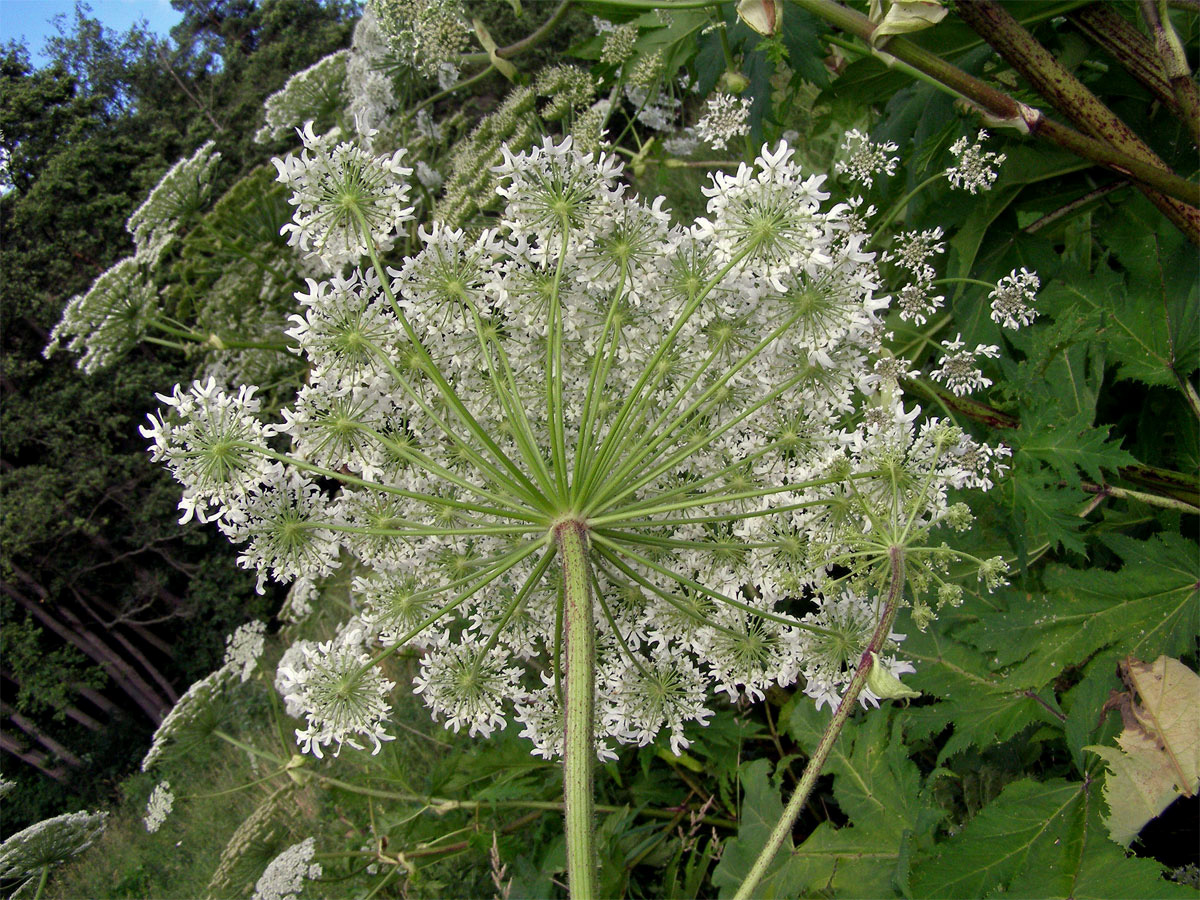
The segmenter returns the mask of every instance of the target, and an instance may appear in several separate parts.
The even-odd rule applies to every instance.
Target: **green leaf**
[[[824,22],[797,6],[789,4],[783,17],[780,36],[788,51],[788,63],[793,72],[793,85],[800,80],[808,81],[820,88],[829,85],[829,73],[823,61],[825,53],[819,38],[827,29]]]
[[[1027,779],[1010,784],[955,836],[914,860],[912,878],[913,898],[975,898],[1003,893],[1030,898],[1161,898],[1196,896],[1190,889],[1165,881],[1162,867],[1152,860],[1128,858],[1108,840],[1099,818],[1100,799],[1097,783],[1054,780],[1042,783]]]
[[[1117,366],[1119,378],[1137,380],[1149,385],[1176,385],[1175,369],[1184,377],[1195,370],[1200,341],[1196,334],[1200,324],[1195,284],[1168,291],[1164,286],[1164,274],[1157,273],[1147,280],[1131,277],[1127,286],[1119,273],[1102,264],[1094,272],[1068,271],[1038,297],[1048,311],[1068,308],[1072,304],[1093,315],[1099,338],[1105,342]],[[1190,269],[1193,263],[1180,259],[1164,260],[1164,268],[1169,265]],[[1148,250],[1153,259],[1157,251],[1153,245]]]
[[[780,851],[770,880],[754,896],[808,895],[817,891],[832,891],[835,895],[851,897],[892,895],[907,876],[908,847],[927,844],[941,813],[930,805],[921,792],[921,776],[904,745],[901,732],[902,717],[886,710],[870,710],[848,724],[826,763],[825,772],[832,775],[834,798],[853,824],[839,829],[824,821],[800,844]],[[783,809],[777,788],[767,782],[765,760],[743,767],[744,800],[738,838],[727,844],[713,883],[737,888]],[[831,719],[829,711],[819,712],[807,698],[797,697],[781,712],[780,725],[810,753]]]
[[[988,670],[985,657],[977,650],[955,641],[931,627],[926,633],[910,633],[903,646],[903,655],[914,662],[917,672],[906,676],[908,683],[941,699],[938,704],[913,708],[906,715],[908,732],[915,735],[933,735],[952,724],[954,732],[939,754],[939,763],[972,745],[984,747],[1010,739],[1029,725],[1039,722],[1057,722],[1044,703],[1053,704],[1053,698],[1043,697],[1041,701],[1008,678]]]
[[[1126,562],[1118,572],[1051,566],[1045,571],[1046,594],[1010,604],[1008,610],[983,615],[978,623],[966,627],[961,634],[977,646],[993,651],[999,665],[1019,664],[1008,673],[1006,681],[1016,689],[1041,688],[1062,674],[1067,667],[1078,666],[1098,656],[1114,661],[1127,655],[1153,659],[1162,654],[1179,655],[1188,651],[1200,626],[1200,608],[1196,603],[1200,571],[1195,545],[1177,534],[1163,533],[1145,542],[1110,534],[1102,540]]]
[[[1086,548],[1080,532],[1086,521],[1078,516],[1083,500],[1077,491],[1061,489],[1043,468],[1033,472],[1023,468],[1001,484],[1003,501],[1014,517],[1018,530],[1016,537],[1023,547],[1036,543],[1041,538],[1053,545],[1083,554]]]
[[[721,889],[721,896],[729,896],[738,890],[784,811],[778,786],[768,776],[771,766],[770,760],[757,759],[741,767],[741,778],[744,794],[740,810],[738,835],[726,842],[720,861],[713,873],[713,884]],[[789,863],[792,842],[788,838],[754,893],[757,898],[793,897],[801,887],[799,875]]]
[[[1029,416],[1023,417],[1021,427],[1017,433],[1018,453],[1047,464],[1066,484],[1077,487],[1081,484],[1078,470],[1082,470],[1095,483],[1103,484],[1105,479],[1102,469],[1115,472],[1119,467],[1136,464],[1137,460],[1130,454],[1108,440],[1109,426],[1092,426],[1093,412],[1085,408],[1069,419],[1057,419],[1050,410],[1041,409]]]

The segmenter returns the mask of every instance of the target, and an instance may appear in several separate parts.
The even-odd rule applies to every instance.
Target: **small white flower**
[[[355,739],[360,735],[373,743],[373,754],[381,750],[381,741],[394,739],[384,731],[383,720],[391,710],[386,698],[395,685],[384,678],[378,668],[371,664],[371,657],[359,648],[335,641],[319,643],[298,642],[299,653],[293,653],[291,665],[281,664],[277,672],[276,686],[284,693],[289,711],[300,710],[307,718],[307,728],[296,730],[297,741],[303,752],[311,752],[318,758],[323,758],[322,747],[336,742],[335,757],[344,745],[364,749]]]
[[[889,155],[898,150],[898,145],[890,141],[880,144],[872,142],[869,137],[855,129],[847,133],[839,151],[844,156],[835,163],[835,171],[840,174],[846,174],[850,180],[871,187],[875,176],[881,174],[894,175],[900,158]]]
[[[852,591],[846,590],[836,597],[820,596],[816,599],[819,609],[804,616],[803,621],[823,629],[826,633],[806,632],[801,668],[806,681],[804,693],[815,700],[818,710],[827,703],[833,711],[840,703],[845,690],[856,673],[863,654],[878,624],[879,611],[867,596],[860,597]],[[876,664],[894,677],[915,671],[911,663],[891,657],[878,658]],[[858,696],[863,707],[869,704],[879,706],[879,698],[867,687]],[[882,648],[895,650],[906,635],[890,633]]]
[[[256,883],[253,900],[295,900],[302,891],[306,880],[311,880],[321,877],[322,869],[320,864],[311,862],[315,849],[315,839],[310,837],[287,848],[270,862]]]
[[[289,135],[308,121],[329,121],[346,103],[345,91],[350,51],[340,50],[321,59],[311,66],[291,76],[281,89],[268,97],[264,102],[265,124],[255,133],[254,140],[258,143],[272,142]]]
[[[264,649],[265,643],[264,635],[266,626],[264,622],[255,620],[240,626],[231,635],[227,636],[224,664],[236,671],[240,669],[240,678],[243,683],[250,678]]]
[[[453,642],[444,633],[438,642],[427,650],[414,681],[414,692],[420,694],[435,719],[445,717],[445,727],[456,732],[465,727],[473,738],[478,734],[487,737],[495,730],[506,727],[503,703],[508,699],[522,698],[524,693],[520,685],[521,668],[505,665],[510,655],[500,648],[484,649],[484,645],[466,635]]]
[[[982,143],[988,139],[988,133],[982,129],[978,132],[975,143],[968,146],[967,137],[962,137],[951,146],[950,151],[958,160],[955,166],[948,169],[945,174],[953,187],[969,191],[972,195],[981,190],[990,190],[998,176],[997,168],[1006,160],[1006,154],[982,151]]]
[[[143,820],[147,831],[151,833],[157,832],[172,810],[175,798],[170,789],[169,781],[163,781],[154,788],[148,800],[146,815]]]
[[[992,385],[992,380],[984,376],[976,363],[980,357],[996,359],[999,355],[999,348],[992,345],[977,345],[974,350],[967,351],[959,333],[954,341],[944,341],[940,343],[946,352],[940,361],[939,368],[931,372],[931,377],[946,384],[947,388],[959,397]]]
[[[317,254],[332,269],[357,260],[368,253],[368,241],[373,242],[381,252],[391,248],[397,228],[413,218],[413,207],[409,200],[410,186],[406,180],[414,171],[400,163],[406,151],[401,149],[390,155],[375,156],[351,141],[335,142],[334,134],[315,135],[311,121],[298,131],[305,147],[299,156],[290,154],[283,160],[271,159],[278,172],[277,180],[293,190],[288,202],[297,207],[292,222],[285,225],[280,232],[289,236],[289,244]]]
[[[1041,285],[1037,274],[1022,268],[1019,273],[1015,270],[1000,279],[996,287],[988,296],[991,303],[991,319],[1007,328],[1014,329],[1031,324],[1039,313],[1031,306]]]
[[[943,306],[945,296],[936,294],[930,280],[918,280],[904,285],[897,296],[896,305],[900,312],[901,319],[922,325]]]
[[[44,867],[53,866],[71,859],[92,845],[104,830],[108,813],[80,811],[42,820],[7,838],[0,846],[0,880],[24,879],[38,874]]]
[[[707,99],[704,116],[697,122],[695,129],[697,136],[716,150],[725,149],[727,142],[749,133],[750,100],[746,98],[739,98],[727,93],[718,93]]]
[[[163,719],[153,737],[152,743],[141,764],[141,771],[147,772],[166,751],[169,742],[186,740],[195,725],[200,732],[205,730],[205,719],[213,704],[221,695],[234,678],[233,669],[227,666],[223,666],[193,684]]]

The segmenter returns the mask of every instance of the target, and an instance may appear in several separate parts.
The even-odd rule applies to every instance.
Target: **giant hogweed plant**
[[[1177,514],[1195,508],[1165,470],[1140,470],[1103,428],[1076,436],[1094,417],[1105,365],[1081,335],[1091,327],[1122,354],[1118,377],[1191,387],[1173,277],[1133,258],[1182,260],[1176,240],[1134,210],[1111,269],[1163,287],[1167,342],[1131,301],[1116,308],[1114,330],[1095,298],[1120,290],[1108,268],[1055,284],[1037,306],[1053,324],[1017,333],[1037,315],[1031,301],[1053,258],[988,226],[1022,186],[1058,170],[1016,144],[1002,181],[984,135],[944,135],[950,181],[926,146],[898,200],[882,182],[896,171],[895,148],[849,129],[830,169],[864,186],[885,215],[799,168],[789,149],[768,144],[753,165],[710,179],[704,216],[685,228],[631,194],[612,158],[585,154],[609,125],[635,173],[693,167],[699,142],[746,159],[770,92],[749,32],[690,1],[658,15],[648,3],[613,3],[593,47],[609,98],[587,107],[595,92],[577,70],[560,69],[516,90],[456,151],[437,211],[461,225],[472,210],[499,210],[500,228],[465,234],[407,208],[437,192],[427,170],[410,179],[399,137],[442,140],[423,103],[405,113],[383,82],[378,21],[365,15],[351,53],[302,75],[267,107],[276,138],[342,97],[341,130],[363,144],[304,131],[305,154],[275,164],[300,211],[286,232],[312,274],[290,331],[312,374],[280,425],[263,422],[253,389],[177,388],[149,431],[186,488],[184,514],[213,519],[246,549],[245,563],[309,592],[312,577],[349,567],[360,614],[331,642],[293,647],[277,675],[303,749],[318,757],[345,744],[375,750],[390,737],[388,656],[419,655],[418,694],[447,727],[485,735],[514,722],[541,756],[565,759],[573,893],[590,890],[590,760],[662,739],[681,754],[728,699],[759,701],[772,685],[800,684],[816,705],[787,704],[779,725],[811,758],[786,810],[757,762],[739,768],[749,811],[712,878],[724,890],[928,892],[1033,884],[986,849],[1017,809],[1079,855],[1062,872],[1112,873],[1131,890],[1167,890],[1154,866],[1126,859],[1106,838],[1062,842],[1063,827],[1102,832],[1087,782],[1023,780],[1005,789],[965,835],[931,844],[938,815],[916,791],[905,745],[954,726],[938,761],[1020,735],[1035,720],[1065,731],[1075,768],[1095,774],[1081,744],[1097,727],[1105,665],[1121,645],[1143,654],[1186,651],[1191,569],[1184,539],[1166,532],[1147,542],[1111,534],[1103,545],[1128,563],[1121,575],[1050,566],[1045,586],[1072,598],[1052,608],[1017,590],[946,613],[965,596],[950,574],[976,573],[990,590],[1003,576],[995,552],[1033,559],[1057,544],[1081,552],[1080,525],[1106,499]],[[946,490],[988,486],[1007,453],[964,436],[955,417],[1004,429],[1018,449],[1003,505],[1022,527],[1005,542],[1003,518],[942,544],[939,530],[967,527],[971,515]],[[798,854],[777,854],[823,770],[855,827],[812,832]],[[1005,125],[1003,97],[896,38],[887,46],[944,92],[965,93]],[[149,766],[235,677],[232,665],[199,683],[159,732]],[[874,712],[836,743],[857,702],[912,696],[898,675],[940,699],[893,718]],[[536,142],[535,95],[556,93],[576,145]],[[864,42],[886,23],[840,6],[798,3]],[[688,85],[671,79],[685,64],[713,87],[694,129],[683,129]],[[1035,134],[1150,178],[1128,160],[1034,120]],[[800,71],[828,79],[794,54],[820,31],[789,13],[782,38]],[[828,34],[830,45],[854,53],[844,94],[862,93],[871,50]],[[928,94],[890,108],[874,131],[910,143],[904,127],[917,100],[938,111]],[[901,400],[900,389],[918,388],[945,416],[932,421]],[[1151,493],[1105,483],[1117,469],[1170,489]],[[998,409],[964,397],[1003,373]],[[472,163],[498,149],[503,134],[514,142],[493,174]],[[307,874],[312,842],[292,848],[291,878]],[[990,359],[1001,327],[1023,361]],[[1029,235],[1073,214],[1070,204],[1035,221]],[[737,3],[748,22],[778,3]],[[929,264],[950,243],[950,279]],[[906,885],[905,841],[915,841],[912,887]],[[1045,684],[1060,675],[1065,713]],[[1067,232],[1072,266],[1088,256]],[[897,856],[896,872],[862,861]],[[1187,187],[1156,175],[1158,187],[1183,193]],[[928,347],[941,362],[921,376]],[[994,649],[997,675],[979,657]],[[1095,495],[1080,514],[1077,491]]]
[[[612,157],[579,153],[568,139],[504,157],[500,225],[473,235],[435,223],[421,229],[422,251],[385,264],[393,233],[413,215],[402,152],[381,156],[308,130],[303,153],[275,162],[298,210],[287,232],[336,272],[301,291],[292,334],[309,363],[309,379],[277,425],[260,422],[253,386],[229,394],[210,382],[176,388],[143,432],[185,489],[182,507],[244,545],[242,563],[280,581],[324,576],[353,557],[361,612],[337,640],[306,648],[279,671],[287,699],[307,721],[296,733],[301,749],[316,755],[388,741],[389,682],[377,666],[403,647],[421,651],[415,690],[446,727],[484,736],[514,720],[540,756],[563,759],[568,871],[573,896],[594,895],[592,767],[624,744],[645,745],[662,735],[677,754],[711,714],[712,693],[759,701],[769,687],[803,680],[805,694],[837,711],[779,829],[789,830],[853,704],[913,695],[897,678],[911,669],[893,627],[903,607],[923,626],[941,605],[962,597],[948,571],[966,562],[989,588],[1001,583],[1005,563],[951,549],[937,533],[968,528],[972,515],[947,497],[952,488],[991,486],[999,455],[955,426],[905,405],[896,382],[903,367],[884,353],[882,316],[892,299],[858,201],[833,201],[823,176],[804,172],[783,141],[706,186],[706,215],[687,225],[672,224],[660,198],[651,202],[630,194]],[[911,235],[898,250],[901,271],[922,272],[937,235]],[[968,353],[955,370],[965,378],[974,366]],[[901,289],[926,291],[919,277]]]

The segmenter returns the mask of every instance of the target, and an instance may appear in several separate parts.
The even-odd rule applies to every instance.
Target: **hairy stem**
[[[594,821],[593,771],[595,758],[594,731],[595,639],[586,526],[577,520],[567,520],[554,528],[563,573],[564,635],[566,670],[564,706],[565,732],[564,757],[564,808],[568,881],[572,900],[590,900],[597,895],[597,863],[593,839]]]
[[[891,565],[891,582],[878,624],[860,659],[856,672],[801,777],[800,781],[781,818],[775,827],[767,842],[735,896],[735,900],[749,900],[781,848],[790,836],[796,819],[805,805],[829,755],[853,709],[858,697],[866,683],[873,661],[872,654],[877,654],[885,642],[894,622],[904,583],[904,559],[902,547],[892,547],[889,553]]]
[[[956,7],[959,16],[1032,84],[1034,88],[1081,131],[1165,172],[1170,171],[1157,155],[1003,7],[992,0],[962,0]],[[1140,188],[1150,201],[1194,243],[1200,245],[1200,211],[1195,208],[1195,199],[1185,204],[1153,187],[1141,184]]]

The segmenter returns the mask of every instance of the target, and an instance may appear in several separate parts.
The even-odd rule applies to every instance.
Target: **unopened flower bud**
[[[745,76],[738,72],[727,71],[721,76],[720,83],[721,88],[728,93],[737,94],[743,93],[749,86],[749,79]]]
[[[736,11],[739,19],[758,34],[769,37],[777,33],[780,29],[783,12],[783,5],[781,0],[740,0]]]

